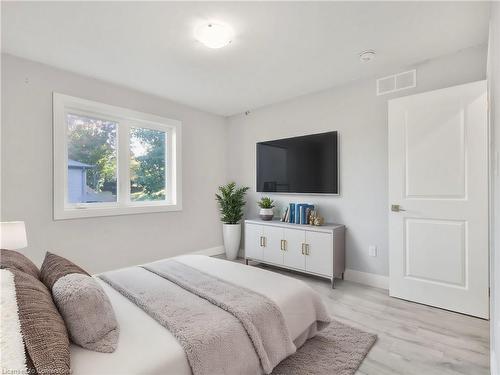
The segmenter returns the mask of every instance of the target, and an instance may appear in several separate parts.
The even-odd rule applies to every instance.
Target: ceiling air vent
[[[377,96],[383,95],[399,91],[416,87],[416,69],[392,75],[377,79]]]

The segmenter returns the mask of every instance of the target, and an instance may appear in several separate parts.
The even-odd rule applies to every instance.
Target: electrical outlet
[[[377,255],[377,246],[374,245],[370,245],[369,248],[369,255],[373,257],[376,257]]]

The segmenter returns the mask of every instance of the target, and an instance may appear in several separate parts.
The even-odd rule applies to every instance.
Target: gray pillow
[[[108,297],[99,283],[84,271],[66,259],[48,252],[41,269],[41,279],[52,288],[52,296],[69,332],[70,339],[76,344],[88,349],[100,352],[113,352],[118,344],[119,329],[113,309]]]
[[[113,309],[109,300],[102,288],[94,278],[82,274],[75,273],[64,276],[54,283],[52,294],[58,308],[65,322],[71,338],[73,342],[85,348],[96,351],[103,352],[113,352],[116,348],[119,331]]]

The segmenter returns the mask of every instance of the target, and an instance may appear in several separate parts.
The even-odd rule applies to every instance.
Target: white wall
[[[490,313],[491,319],[491,373],[495,375],[500,374],[500,318],[497,313],[500,309],[500,170],[500,132],[500,3],[492,3],[491,8],[490,37],[488,55],[488,80],[489,86],[491,139],[492,169],[493,171],[491,175],[492,189],[491,199],[492,203],[491,221],[490,225],[491,231],[491,253],[490,264],[491,270],[490,274],[491,278],[491,309]]]
[[[29,247],[22,251],[40,264],[46,250],[53,251],[75,261],[91,272],[98,272],[128,265],[136,264],[192,251],[219,246],[222,244],[221,231],[214,195],[218,185],[226,181],[225,159],[226,143],[225,135],[226,123],[224,118],[208,114],[167,100],[7,55],[2,55],[2,110],[1,221],[24,220],[27,226]],[[52,219],[52,95],[54,91],[183,121],[183,211],[174,212],[56,221]]]
[[[259,141],[337,130],[340,136],[340,196],[271,195],[282,207],[290,202],[308,202],[316,205],[329,222],[344,223],[347,227],[347,268],[365,272],[388,275],[388,252],[387,139],[387,100],[399,95],[395,94],[379,97],[375,97],[375,80],[372,78],[322,92],[305,96],[252,111],[248,116],[238,115],[229,118],[228,137],[228,178],[251,187],[247,216],[255,217],[258,212],[255,202],[262,194],[255,193],[255,143]],[[486,46],[479,46],[431,61],[425,62],[417,66],[418,88],[405,91],[400,96],[486,79]],[[376,258],[368,257],[368,246],[372,244],[378,246],[379,254]]]

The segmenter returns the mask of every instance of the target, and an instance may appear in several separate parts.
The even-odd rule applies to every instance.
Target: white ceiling
[[[169,2],[2,2],[2,51],[164,97],[221,115],[229,115],[341,84],[358,78],[388,73],[396,69],[472,46],[487,43],[489,4],[484,2],[398,2],[309,2],[201,2],[195,3]],[[193,38],[194,29],[200,22],[221,21],[232,26],[236,34],[230,46],[217,50],[208,49]],[[367,49],[376,49],[377,59],[369,64],[359,63],[358,53]]]

